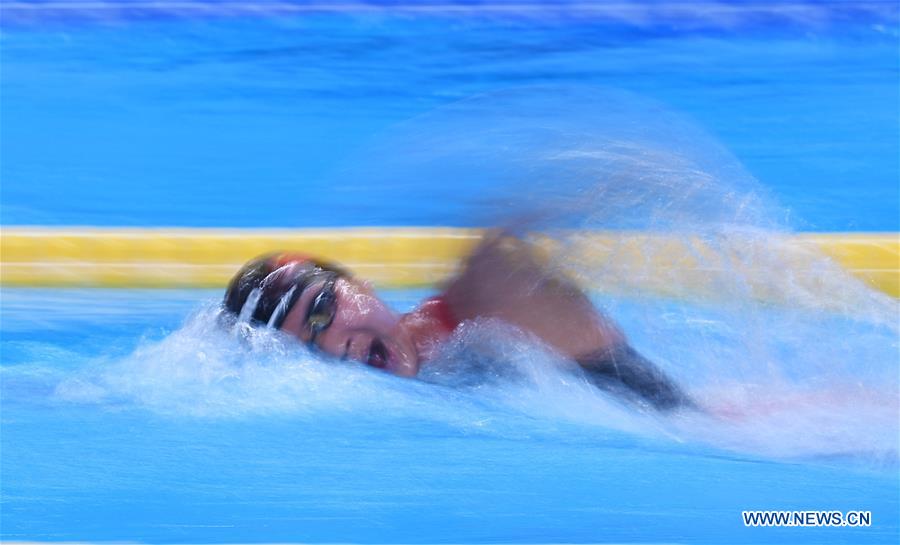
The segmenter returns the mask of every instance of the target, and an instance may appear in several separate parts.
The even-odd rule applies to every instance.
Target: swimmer
[[[269,254],[250,261],[231,280],[224,298],[224,308],[239,320],[281,330],[314,349],[341,359],[358,361],[401,377],[415,377],[463,321],[479,318],[497,318],[537,337],[562,355],[578,363],[593,384],[635,402],[662,410],[694,407],[687,395],[665,374],[631,347],[617,325],[592,305],[585,293],[573,283],[550,272],[527,243],[505,233],[489,233],[466,259],[459,273],[446,283],[440,295],[425,300],[418,308],[402,316],[395,313],[378,297],[369,284],[352,276],[344,268],[300,254],[286,253]]]

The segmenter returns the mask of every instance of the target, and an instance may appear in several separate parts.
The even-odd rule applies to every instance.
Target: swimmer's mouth
[[[378,368],[383,368],[387,365],[388,357],[387,348],[381,340],[376,338],[371,343],[366,360],[366,364]]]

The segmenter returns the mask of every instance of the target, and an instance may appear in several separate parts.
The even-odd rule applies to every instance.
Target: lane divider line
[[[298,250],[342,263],[377,286],[403,288],[432,286],[451,274],[480,237],[480,229],[437,227],[399,227],[310,229],[108,228],[0,226],[0,282],[3,286],[212,288],[223,287],[242,263],[257,255],[276,250]],[[814,283],[817,276],[829,274],[828,263],[837,264],[873,287],[900,298],[900,233],[828,233],[718,237],[627,232],[577,232],[563,243],[547,239],[541,243],[585,270],[600,270],[597,289],[614,292],[648,289],[666,294],[675,284],[712,292],[717,277],[738,272],[750,278],[775,271]]]

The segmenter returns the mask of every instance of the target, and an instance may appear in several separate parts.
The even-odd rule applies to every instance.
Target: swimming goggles
[[[318,293],[306,312],[304,323],[309,330],[311,334],[310,338],[307,344],[310,346],[315,346],[316,338],[331,325],[335,318],[337,306],[337,299],[335,291],[335,284],[337,279],[337,275],[331,274],[326,281],[321,291]]]
[[[313,271],[303,271],[294,278],[288,285],[267,322],[268,326],[276,329],[280,329],[286,318],[297,303],[303,293],[313,282],[324,276],[325,280],[322,288],[310,304],[303,321],[304,326],[310,333],[310,338],[306,344],[313,347],[318,336],[332,324],[337,310],[337,299],[335,289],[335,284],[340,275],[331,271],[324,271],[317,269]]]

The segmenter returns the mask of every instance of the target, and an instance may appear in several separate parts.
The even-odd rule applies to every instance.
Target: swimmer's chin
[[[407,378],[411,378],[417,375],[419,368],[419,360],[414,346],[404,346],[405,343],[397,341],[389,341],[385,343],[387,350],[387,359],[384,370],[394,375]]]

